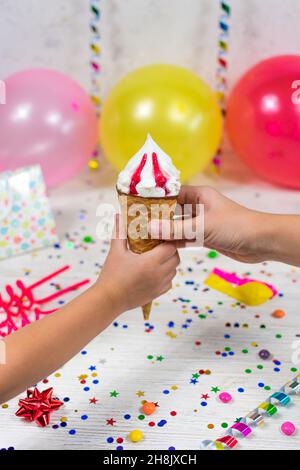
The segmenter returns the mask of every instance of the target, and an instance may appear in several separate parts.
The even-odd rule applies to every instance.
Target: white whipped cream
[[[137,195],[143,197],[160,197],[177,196],[180,190],[180,173],[173,164],[171,159],[154,141],[148,133],[146,141],[142,148],[130,159],[125,167],[120,173],[117,182],[117,189],[123,193],[129,194],[132,178],[142,161],[145,154],[147,156],[145,164],[140,175],[140,180],[135,187]],[[157,159],[160,170],[163,175],[167,180],[164,187],[159,187],[156,181],[153,165],[152,156],[154,152],[157,156]]]

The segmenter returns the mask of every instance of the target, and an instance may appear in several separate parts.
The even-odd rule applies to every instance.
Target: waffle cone
[[[177,202],[177,197],[153,198],[146,198],[138,196],[125,194],[118,191],[121,208],[124,221],[126,228],[128,243],[130,248],[134,253],[141,254],[151,250],[164,241],[160,240],[149,238],[148,231],[148,223],[152,220],[162,219],[169,220],[173,219]],[[152,302],[142,306],[144,320],[148,320],[150,317]],[[138,219],[138,226],[134,221]],[[139,206],[141,210],[139,213]]]

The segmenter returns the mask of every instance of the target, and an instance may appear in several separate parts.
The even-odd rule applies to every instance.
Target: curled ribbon
[[[0,293],[0,315],[6,317],[0,323],[0,337],[4,337],[32,322],[29,314],[34,313],[34,320],[38,320],[41,316],[50,314],[56,311],[58,309],[44,310],[40,309],[44,304],[54,300],[69,292],[77,289],[89,283],[88,279],[81,281],[46,297],[39,299],[35,298],[34,293],[34,289],[50,280],[70,268],[70,266],[64,266],[64,267],[45,277],[30,286],[25,286],[22,280],[16,280],[16,286],[19,291],[17,294],[11,285],[7,285],[5,288],[8,300],[4,300],[2,295]]]

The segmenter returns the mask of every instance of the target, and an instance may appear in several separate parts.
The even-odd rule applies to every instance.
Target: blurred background
[[[172,63],[186,67],[198,74],[214,88],[215,82],[219,5],[217,0],[101,0],[102,71],[103,95],[123,76],[134,68],[157,62]],[[0,18],[0,77],[3,78],[19,70],[35,67],[44,67],[56,69],[74,77],[80,84],[89,90],[89,49],[90,33],[89,29],[90,13],[87,0],[0,0],[1,13]],[[231,35],[230,41],[228,78],[230,86],[249,68],[259,61],[273,55],[299,53],[300,35],[299,23],[300,13],[300,2],[296,0],[232,0]]]
[[[220,10],[219,1],[205,0],[101,0],[101,21],[99,25],[101,40],[100,78],[101,86],[101,97],[104,101],[112,87],[124,76],[135,68],[154,63],[176,64],[188,68],[208,83],[212,89],[216,89],[216,75]],[[91,14],[88,0],[51,0],[0,0],[0,79],[4,79],[15,72],[36,67],[44,67],[57,70],[73,78],[90,94],[91,90],[90,52],[89,47],[91,36],[90,26]],[[300,3],[296,0],[231,0],[230,32],[227,75],[229,92],[240,77],[252,66],[262,60],[277,55],[299,53],[300,35],[299,23]],[[198,183],[204,182],[218,186],[231,194],[236,193],[236,184],[258,185],[263,188],[270,188],[269,184],[259,178],[233,153],[225,135],[221,177],[217,180],[206,172],[197,175],[192,181]],[[103,160],[100,165],[100,175],[94,176],[102,185],[113,184],[117,173]],[[236,196],[239,200],[245,188],[240,185]],[[285,189],[271,187],[285,194]],[[288,198],[293,194],[288,190]]]

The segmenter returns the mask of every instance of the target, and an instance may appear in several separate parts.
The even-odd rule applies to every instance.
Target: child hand
[[[160,244],[152,250],[143,254],[136,254],[130,251],[127,245],[127,240],[114,237],[111,242],[111,246],[110,251],[96,285],[103,286],[113,305],[120,313],[133,308],[144,305],[168,291],[172,286],[172,280],[176,274],[176,269],[180,261],[176,246],[175,244],[170,242]]]
[[[183,186],[179,195],[178,203],[182,205],[187,204],[204,204],[204,246],[216,250],[225,255],[239,261],[251,263],[264,261],[268,256],[269,242],[268,238],[264,233],[264,229],[268,215],[245,208],[227,198],[212,188],[208,187],[201,187]],[[194,213],[194,217],[186,220],[174,220],[171,224],[171,239],[177,239],[182,238],[182,234],[187,233],[196,226],[197,217]],[[162,238],[163,228],[162,224],[169,223],[168,221],[152,221],[149,229],[152,238]],[[186,245],[184,242],[178,244],[178,247]]]

